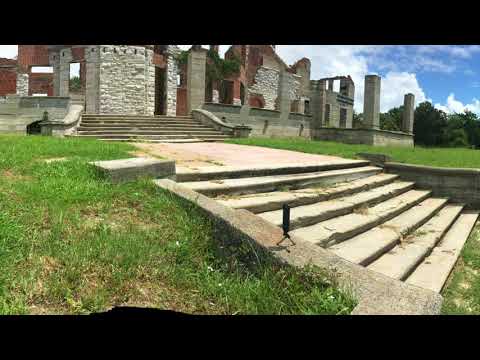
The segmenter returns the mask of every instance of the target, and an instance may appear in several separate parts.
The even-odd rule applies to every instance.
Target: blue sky
[[[351,75],[356,85],[355,107],[357,111],[362,111],[363,103],[363,79],[366,74],[379,74],[382,78],[381,110],[386,111],[391,108],[402,104],[404,94],[410,92],[415,94],[417,103],[426,100],[431,101],[436,107],[448,112],[461,112],[466,108],[480,115],[480,46],[450,45],[415,46],[395,45],[381,46],[373,45],[277,45],[277,51],[287,64],[291,64],[303,57],[309,57],[312,63],[311,79],[337,75]],[[0,57],[12,58],[17,54],[17,45],[0,45]],[[229,45],[221,45],[221,53],[225,52]],[[181,48],[187,49],[190,45],[180,45]]]

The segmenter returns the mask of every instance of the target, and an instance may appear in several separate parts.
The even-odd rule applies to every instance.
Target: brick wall
[[[49,73],[31,73],[29,79],[29,96],[32,96],[34,94],[48,94],[48,96],[53,96],[53,74]]]
[[[11,94],[15,94],[16,92],[16,69],[14,68],[0,68],[0,96],[5,96]]]
[[[31,66],[49,66],[48,49],[48,45],[18,45],[18,64],[22,71],[27,72]]]

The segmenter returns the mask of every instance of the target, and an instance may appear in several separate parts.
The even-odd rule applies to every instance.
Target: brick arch
[[[254,95],[249,97],[249,104],[251,107],[260,108],[264,108],[265,106],[265,101],[263,97],[263,95]]]

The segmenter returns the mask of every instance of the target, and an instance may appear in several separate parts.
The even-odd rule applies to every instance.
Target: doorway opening
[[[156,66],[155,69],[155,108],[154,115],[166,115],[166,108],[165,104],[166,100],[166,92],[165,90],[166,86],[165,81],[166,83],[166,69]]]

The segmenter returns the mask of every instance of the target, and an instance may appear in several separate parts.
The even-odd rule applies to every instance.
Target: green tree
[[[70,80],[69,87],[71,92],[77,92],[81,91],[81,82],[79,76],[73,76]]]
[[[419,104],[414,113],[414,140],[416,145],[433,146],[440,146],[445,143],[445,129],[447,125],[447,117],[446,113],[433,107],[430,102],[425,101]]]
[[[358,113],[354,110],[353,109],[353,114],[352,127],[355,128],[362,128],[364,124],[363,121],[363,113]]]
[[[459,117],[462,121],[464,129],[467,135],[469,144],[475,146],[476,148],[480,147],[480,120],[476,114],[470,111],[466,110],[463,114],[455,114],[453,115]]]
[[[465,120],[462,114],[452,114],[447,116],[447,124],[444,130],[443,141],[443,145],[450,147],[465,147],[469,146],[469,141],[467,133],[465,130]]]
[[[397,131],[401,131],[402,118],[403,112],[403,104],[402,106],[391,108],[388,112],[380,114],[380,128],[384,130]]]

